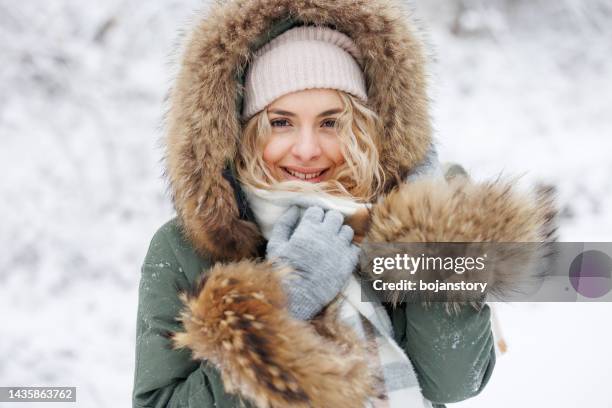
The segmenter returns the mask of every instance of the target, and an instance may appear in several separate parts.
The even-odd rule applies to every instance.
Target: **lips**
[[[322,168],[314,169],[281,167],[286,177],[291,180],[297,180],[309,182],[320,182],[326,172],[327,172],[328,168]]]

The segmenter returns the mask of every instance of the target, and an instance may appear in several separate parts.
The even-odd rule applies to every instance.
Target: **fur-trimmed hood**
[[[197,252],[210,260],[211,269],[201,274],[192,292],[180,295],[184,306],[179,319],[185,331],[171,334],[173,348],[190,348],[195,359],[209,361],[219,368],[226,391],[238,393],[261,408],[294,407],[358,407],[377,395],[374,372],[369,372],[370,357],[349,327],[339,321],[335,307],[326,307],[311,322],[300,321],[290,316],[281,282],[291,268],[276,268],[269,261],[256,258],[262,253],[263,238],[236,179],[233,166],[240,145],[241,125],[239,118],[244,72],[255,49],[297,24],[328,25],[352,37],[364,57],[363,66],[370,107],[381,116],[385,131],[374,137],[387,183],[363,223],[364,242],[392,243],[411,242],[547,242],[554,237],[553,217],[556,212],[548,192],[534,196],[518,192],[507,182],[473,183],[468,177],[458,176],[450,181],[430,178],[415,179],[429,163],[433,149],[426,94],[423,50],[403,7],[394,0],[235,0],[216,3],[189,36],[178,77],[170,96],[166,160],[169,181],[183,236],[189,240]],[[521,282],[541,275],[542,250],[534,254],[512,253],[480,276],[466,278],[487,281],[490,294],[502,294],[512,290]],[[446,364],[454,364],[454,357],[436,366],[445,372],[439,376],[416,363],[414,368],[423,370],[422,377],[439,386],[438,379],[450,378]],[[488,358],[492,343],[481,329],[473,340]],[[426,358],[439,354],[439,340],[450,336],[436,334],[422,344],[436,344]],[[477,373],[479,367],[472,361],[464,367]],[[433,324],[439,328],[447,327],[440,316]],[[395,328],[414,336],[409,325]],[[459,299],[451,299],[452,309],[458,311]],[[388,277],[392,281],[404,278],[395,272]]]
[[[262,242],[260,232],[244,210],[244,198],[235,179],[233,164],[240,145],[241,125],[239,118],[242,102],[244,74],[254,51],[274,37],[296,25],[309,24],[330,26],[350,36],[364,56],[362,68],[365,74],[369,105],[382,117],[384,132],[375,140],[387,182],[383,192],[388,192],[403,180],[424,160],[432,144],[425,80],[423,50],[405,9],[397,0],[234,0],[219,2],[213,6],[188,36],[178,77],[170,95],[170,105],[167,118],[166,169],[174,204],[184,231],[199,252],[216,260],[237,260],[257,254]]]

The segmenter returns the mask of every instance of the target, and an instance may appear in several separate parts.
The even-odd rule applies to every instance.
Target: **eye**
[[[289,125],[289,123],[287,119],[273,119],[275,120],[271,120],[270,123],[272,127],[285,127]]]
[[[324,121],[323,120],[322,125],[325,127],[330,127],[332,128],[336,126],[336,119],[328,119]]]

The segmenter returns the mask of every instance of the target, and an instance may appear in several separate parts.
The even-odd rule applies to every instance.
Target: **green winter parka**
[[[376,139],[386,183],[371,212],[367,239],[378,242],[445,242],[496,241],[523,242],[544,240],[548,203],[542,200],[530,200],[497,183],[476,184],[461,176],[458,182],[407,182],[427,160],[433,148],[424,73],[425,61],[421,44],[401,4],[393,0],[233,0],[214,4],[187,37],[178,77],[170,93],[166,140],[166,171],[177,216],[155,232],[142,267],[138,302],[133,407],[231,408],[240,406],[267,407],[352,407],[359,388],[349,375],[356,361],[350,354],[352,346],[330,311],[308,323],[292,319],[286,310],[278,277],[264,260],[266,245],[237,181],[233,165],[240,142],[243,73],[254,50],[288,29],[301,24],[327,25],[351,36],[364,57],[360,64],[365,72],[369,106],[381,116],[385,129]],[[424,397],[436,404],[452,403],[476,396],[488,382],[496,362],[488,305],[479,310],[466,306],[451,314],[442,302],[425,307],[420,302],[386,305],[394,328],[394,336],[414,366]],[[499,283],[507,290],[514,280],[507,265],[491,270],[485,277],[493,288]],[[293,362],[305,356],[313,363],[297,371]],[[341,363],[331,371],[322,367],[332,357]],[[271,384],[269,373],[291,382]],[[459,333],[464,340],[458,344],[449,333]],[[330,395],[316,393],[324,384]],[[249,320],[235,320],[238,314]]]
[[[206,361],[193,361],[189,350],[170,350],[166,333],[184,330],[176,319],[183,306],[177,295],[178,291],[193,291],[201,275],[210,269],[211,261],[198,255],[181,230],[177,220],[173,219],[161,227],[153,238],[143,265],[139,291],[135,380],[133,394],[133,407],[229,408],[240,407],[240,398],[226,392],[217,369]],[[488,382],[495,364],[495,353],[490,324],[490,311],[488,305],[480,312],[466,307],[457,315],[448,316],[443,304],[435,304],[427,310],[419,303],[409,303],[390,310],[396,341],[405,349],[415,368],[424,397],[437,404],[461,401],[478,394]],[[454,339],[446,334],[459,331],[468,340],[456,347]]]

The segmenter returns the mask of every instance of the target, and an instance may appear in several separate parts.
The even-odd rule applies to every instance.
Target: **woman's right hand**
[[[283,284],[287,294],[290,312],[295,317],[302,320],[310,320],[342,290],[358,261],[360,248],[352,243],[353,231],[351,227],[343,224],[344,218],[340,212],[333,210],[324,211],[319,207],[314,206],[307,209],[299,222],[299,208],[293,205],[281,216],[274,227],[267,245],[266,258],[271,261],[289,264],[295,271],[284,278]]]

